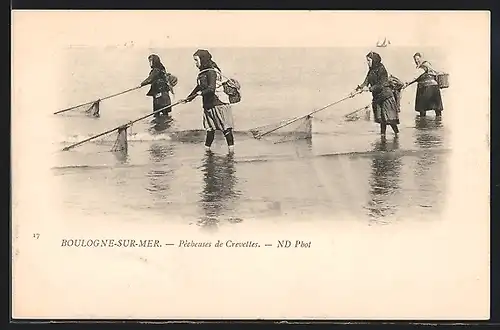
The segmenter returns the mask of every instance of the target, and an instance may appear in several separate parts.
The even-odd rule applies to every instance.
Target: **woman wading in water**
[[[390,86],[388,74],[379,54],[374,52],[371,52],[366,55],[369,70],[363,83],[356,88],[356,91],[364,90],[366,87],[372,94],[372,108],[375,122],[380,124],[382,138],[385,137],[387,125],[390,125],[396,136],[400,132],[397,126],[399,123],[399,109],[392,89]]]
[[[169,72],[168,74],[158,55],[151,54],[148,58],[151,69],[149,76],[141,83],[141,86],[151,84],[150,89],[146,95],[153,97],[153,112],[157,111],[170,105],[171,103],[169,92],[173,92],[172,86],[170,86],[168,78]],[[171,112],[171,108],[167,108],[154,114],[156,119],[162,116],[167,116]]]
[[[189,95],[183,100],[180,101],[183,103],[190,102],[199,95],[202,95],[203,115],[203,125],[206,132],[205,149],[209,151],[215,137],[215,131],[222,131],[225,137],[230,154],[234,151],[233,120],[232,109],[227,96],[224,92],[221,83],[222,78],[220,69],[212,59],[211,54],[206,50],[197,50],[193,56],[196,65],[200,70],[197,80],[197,85]]]
[[[420,117],[425,117],[427,111],[431,111],[434,110],[436,117],[440,117],[443,110],[443,107],[440,89],[436,77],[437,73],[428,61],[422,60],[422,55],[419,53],[415,53],[413,57],[416,67],[420,72],[419,76],[407,83],[406,86],[410,85],[417,82],[417,89],[415,103],[415,111],[419,112]]]

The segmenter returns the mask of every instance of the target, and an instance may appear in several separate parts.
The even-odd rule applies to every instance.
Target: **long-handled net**
[[[362,119],[366,121],[369,121],[371,117],[371,104],[369,104],[364,107],[360,108],[345,115],[344,116],[345,120],[348,121],[356,121]]]
[[[143,120],[158,113],[181,103],[181,101],[177,102],[162,108],[124,124],[113,128],[78,142],[70,145],[62,149],[62,151],[67,151],[85,143],[99,138],[117,131],[118,135],[112,148],[111,151],[127,151],[128,147],[127,134],[127,129],[131,127],[135,123],[139,121]]]
[[[84,103],[54,112],[54,114],[59,114],[64,113],[70,111],[78,111],[94,117],[100,117],[100,105],[101,101],[115,97],[141,88],[143,86],[137,86],[132,88],[131,88],[121,92],[117,93],[95,100]]]
[[[305,115],[298,120],[291,122],[291,120],[283,120],[274,124],[261,126],[250,130],[254,138],[259,139],[265,138],[265,140],[274,143],[281,143],[305,139],[312,139],[312,125],[313,119],[312,115]]]
[[[128,126],[123,126],[119,128],[118,127],[118,132],[117,137],[111,149],[112,152],[118,152],[127,153],[128,151],[128,141],[127,134]]]
[[[290,119],[281,121],[282,122],[261,126],[250,130],[250,131],[255,139],[260,139],[264,138],[274,143],[281,143],[304,139],[312,139],[312,124],[313,114],[317,113],[342,102],[351,98],[363,92],[364,91],[356,91],[341,99],[311,112],[307,114]]]
[[[394,95],[398,111],[400,111],[401,105],[401,101],[402,93],[410,84],[404,84],[401,80],[391,74],[389,77],[389,85],[391,88]],[[343,116],[348,121],[354,121],[362,119],[370,121],[372,106],[373,105],[369,104],[364,107],[358,109]]]

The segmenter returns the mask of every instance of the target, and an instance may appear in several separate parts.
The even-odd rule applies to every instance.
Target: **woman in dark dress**
[[[153,97],[153,112],[166,107],[170,105],[171,101],[169,93],[172,89],[168,82],[167,76],[168,74],[158,55],[153,54],[148,57],[151,69],[149,76],[140,84],[143,86],[151,84],[150,89],[146,95]],[[155,113],[155,117],[158,118],[163,115],[168,115],[171,111],[171,107],[166,109]]]
[[[422,59],[422,55],[419,53],[415,53],[413,58],[417,68],[420,72],[418,76],[406,84],[407,86],[417,82],[417,89],[415,103],[415,111],[419,112],[420,117],[425,117],[427,111],[435,110],[436,117],[440,117],[443,110],[443,105],[439,86],[436,80],[437,72],[434,70],[429,62]]]
[[[221,70],[212,59],[212,55],[207,50],[201,49],[195,52],[193,56],[196,65],[200,71],[198,75],[196,86],[186,99],[180,101],[184,103],[189,102],[199,95],[202,95],[203,115],[203,125],[206,132],[205,149],[209,151],[215,137],[215,131],[222,131],[225,137],[230,154],[234,151],[233,120],[232,109],[227,94],[223,91]]]
[[[366,57],[369,68],[367,75],[363,83],[356,88],[357,91],[365,89],[367,86],[372,94],[372,108],[375,122],[380,124],[381,129],[379,133],[385,138],[387,125],[390,125],[396,136],[399,132],[398,126],[399,122],[399,108],[389,81],[388,74],[379,54],[374,52],[369,52]]]

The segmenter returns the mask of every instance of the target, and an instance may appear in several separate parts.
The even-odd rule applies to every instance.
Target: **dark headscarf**
[[[220,71],[221,71],[217,64],[212,60],[212,56],[208,50],[203,49],[199,49],[192,55],[194,56],[198,56],[200,59],[200,71],[205,69],[214,68]]]
[[[372,59],[372,65],[370,68],[370,70],[375,70],[379,68],[382,64],[382,60],[380,55],[378,53],[374,52],[370,52],[365,56],[371,59]]]
[[[423,59],[422,54],[420,52],[416,52],[418,53],[415,53],[413,56],[414,61],[416,56],[417,58],[417,56],[420,57],[421,61],[421,64],[418,65],[416,63],[416,67],[419,68],[420,66],[421,65],[426,61],[424,60]]]
[[[148,59],[152,61],[152,69],[156,68],[161,70],[166,71],[166,70],[163,64],[162,64],[159,56],[155,54],[152,54],[148,56]]]

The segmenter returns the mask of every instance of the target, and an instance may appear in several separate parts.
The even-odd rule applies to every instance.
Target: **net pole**
[[[360,108],[352,112],[345,115],[345,117],[348,117],[353,115],[354,114],[363,110],[365,110],[370,107],[371,104],[367,104],[369,105],[364,106],[366,107]],[[401,88],[401,92],[407,88],[408,86],[412,84],[411,82],[410,84],[406,85]]]
[[[66,147],[61,150],[63,151],[67,151],[75,147],[95,139],[111,133],[118,130],[129,127],[135,123],[142,120],[147,118],[155,114],[168,108],[170,108],[181,103],[181,101],[179,101],[175,103],[159,109],[147,115],[145,115],[129,122],[129,123],[121,125],[111,129],[78,142]]]
[[[350,94],[342,99],[329,104],[321,108],[315,110],[309,113],[295,118],[273,129],[256,136],[256,138],[261,138],[261,137],[271,133],[281,128],[291,124],[305,117],[307,117],[326,109],[330,107],[346,100],[353,97],[358,94],[362,93],[364,91],[360,90]]]
[[[367,110],[365,109],[369,108],[370,104],[369,104],[364,107],[358,109],[352,112],[345,115],[345,117],[347,117],[352,116],[352,115],[357,113],[358,112],[359,112],[363,110]]]
[[[142,87],[144,86],[137,86],[132,88],[131,88],[121,92],[104,97],[97,100],[92,101],[85,103],[80,104],[75,106],[54,112],[53,114],[57,114],[69,111],[77,108],[83,106],[88,105],[114,97],[133,91]]]

